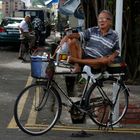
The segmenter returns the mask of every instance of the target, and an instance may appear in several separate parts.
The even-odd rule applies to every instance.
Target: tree
[[[35,6],[40,4],[41,5],[45,6],[45,1],[47,0],[32,0],[32,5]]]

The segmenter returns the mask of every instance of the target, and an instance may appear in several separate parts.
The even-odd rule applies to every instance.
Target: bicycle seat
[[[110,74],[121,73],[127,73],[127,65],[123,59],[119,56],[114,60],[114,62],[112,64],[108,65],[106,69]]]

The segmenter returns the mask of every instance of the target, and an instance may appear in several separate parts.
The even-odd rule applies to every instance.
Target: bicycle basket
[[[53,61],[53,60],[48,59],[48,57],[40,56],[31,56],[31,76],[35,78],[45,78],[52,79],[55,71],[55,65]]]

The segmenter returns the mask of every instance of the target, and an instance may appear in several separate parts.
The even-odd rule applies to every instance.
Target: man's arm
[[[115,52],[108,56],[108,63],[111,64],[119,54],[116,50]]]
[[[21,33],[22,35],[23,33],[23,29],[19,27],[19,29]]]
[[[19,26],[18,27],[18,28],[20,32],[20,34],[24,34],[22,33],[24,32],[21,26],[21,22]]]
[[[108,65],[114,62],[115,58],[120,54],[116,51],[114,52],[110,55],[99,58],[98,57],[99,63],[106,65]]]
[[[80,37],[79,33],[71,33],[73,34],[66,35],[61,39],[60,44],[61,45],[65,42],[67,42],[70,38],[71,40],[75,38],[75,39],[79,39]]]

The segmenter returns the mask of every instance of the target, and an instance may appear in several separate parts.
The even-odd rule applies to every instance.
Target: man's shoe
[[[19,56],[18,59],[23,60],[23,57]]]

